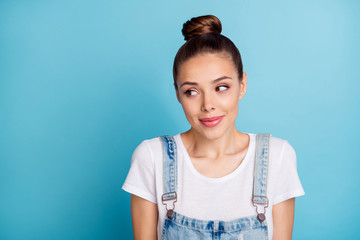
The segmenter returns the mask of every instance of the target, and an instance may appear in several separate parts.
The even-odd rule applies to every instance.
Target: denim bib
[[[268,205],[267,190],[268,160],[269,162],[269,146],[270,134],[256,134],[256,145],[254,174],[253,193],[251,201],[256,209],[257,215],[240,218],[230,221],[208,220],[201,220],[184,216],[174,211],[177,198],[177,149],[175,140],[172,136],[166,135],[159,137],[162,141],[163,151],[163,173],[164,193],[162,196],[162,201],[166,208],[167,212],[162,233],[162,240],[191,239],[205,239],[234,240],[268,240],[267,222],[265,218],[265,212]]]

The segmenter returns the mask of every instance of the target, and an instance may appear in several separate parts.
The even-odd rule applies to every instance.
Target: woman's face
[[[238,74],[230,58],[226,55],[214,54],[202,54],[189,59],[180,66],[177,78],[177,97],[182,106],[187,119],[192,127],[194,131],[209,139],[216,139],[232,131],[236,130],[235,122],[238,112],[238,102],[244,95],[246,91],[246,86],[247,80],[246,73],[243,74],[243,79],[241,83],[238,78]]]

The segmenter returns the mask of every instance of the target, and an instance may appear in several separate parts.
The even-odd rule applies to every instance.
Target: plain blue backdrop
[[[130,195],[121,189],[129,168],[132,152],[142,140],[165,134],[176,134],[189,128],[173,88],[172,69],[173,59],[178,49],[184,42],[181,32],[182,24],[191,17],[213,13],[223,22],[223,34],[233,40],[240,50],[248,77],[248,90],[240,105],[237,125],[240,131],[256,133],[269,131],[274,136],[288,140],[297,152],[298,170],[306,195],[297,199],[293,239],[353,239],[358,236],[359,190],[360,147],[358,142],[360,113],[360,98],[358,94],[360,86],[360,2],[355,0],[255,1],[248,0],[216,1],[151,1],[79,0],[47,1],[43,0],[21,1],[0,0],[0,240],[37,239],[132,239],[130,208]]]

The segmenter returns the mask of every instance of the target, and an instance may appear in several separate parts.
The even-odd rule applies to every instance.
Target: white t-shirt
[[[179,134],[174,136],[178,151],[178,179],[177,200],[174,211],[189,217],[204,220],[215,220],[230,221],[238,218],[256,215],[256,210],[251,201],[253,185],[253,170],[254,166],[256,134],[248,133],[250,137],[250,141],[247,153],[241,164],[231,174],[218,178],[210,178],[199,173],[193,165]],[[160,137],[144,140],[135,150],[132,156],[130,169],[122,189],[130,193],[157,204],[159,213],[157,232],[160,240],[166,214],[165,205],[162,204],[161,197],[163,193],[163,152]],[[296,162],[296,153],[290,144],[285,140],[271,136],[270,144],[267,195],[269,200],[269,206],[266,210],[266,216],[270,240],[273,234],[272,205],[276,204],[293,197],[304,195],[304,191],[298,176]]]

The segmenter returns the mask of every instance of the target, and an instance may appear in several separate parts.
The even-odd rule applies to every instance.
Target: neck
[[[247,142],[247,135],[239,132],[235,126],[224,133],[221,137],[215,138],[208,138],[192,129],[182,134],[182,138],[189,155],[195,157],[211,159],[218,159],[225,155],[230,155],[235,153],[242,149]]]

